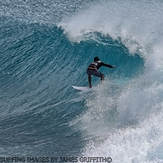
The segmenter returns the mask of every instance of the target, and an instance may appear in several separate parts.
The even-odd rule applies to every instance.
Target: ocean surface
[[[0,157],[81,157],[111,157],[113,163],[163,163],[163,17],[163,0],[122,0],[21,0],[1,0],[0,3]],[[105,81],[102,83],[98,77],[92,77],[92,83],[93,87],[92,91],[81,92],[72,88],[72,85],[81,86],[88,86],[86,70],[89,64],[96,55],[104,62],[116,66],[114,69],[103,67],[99,70],[105,74]]]

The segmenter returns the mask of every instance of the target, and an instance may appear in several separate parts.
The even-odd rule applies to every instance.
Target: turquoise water
[[[162,123],[163,113],[162,104],[163,88],[162,49],[163,35],[162,30],[163,22],[162,18],[163,12],[163,3],[160,1],[140,1],[134,2],[129,0],[121,1],[79,1],[55,1],[49,0],[47,1],[9,0],[0,2],[1,9],[0,14],[0,88],[0,155],[7,157],[15,156],[20,157],[46,157],[60,156],[64,157],[68,156],[91,157],[111,157],[113,161],[117,163],[138,162],[163,162],[163,134]],[[80,92],[73,89],[71,85],[88,86],[86,70],[89,64],[95,56],[99,56],[102,61],[117,66],[113,69],[109,69],[104,67],[100,69],[105,75],[105,81],[101,83],[100,78],[92,77],[93,91],[87,92]]]

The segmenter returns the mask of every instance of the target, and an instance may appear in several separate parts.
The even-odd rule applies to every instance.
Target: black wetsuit
[[[102,66],[109,67],[110,68],[114,68],[114,67],[110,65],[100,61],[94,61],[96,62],[92,62],[88,67],[89,70],[93,68],[97,70]]]
[[[89,65],[87,70],[87,74],[91,76],[92,75],[99,77],[101,77],[103,74],[99,71],[98,70],[99,68],[103,66],[111,68],[115,68],[114,67],[110,65],[100,61],[95,61],[93,62]]]

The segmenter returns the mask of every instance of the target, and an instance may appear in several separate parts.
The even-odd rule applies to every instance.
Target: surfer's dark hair
[[[99,61],[100,60],[98,56],[97,55],[94,59],[94,61]]]

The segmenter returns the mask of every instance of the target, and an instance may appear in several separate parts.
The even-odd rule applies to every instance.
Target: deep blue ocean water
[[[159,163],[163,162],[163,130],[162,126],[163,112],[163,103],[162,99],[163,95],[163,49],[162,45],[163,41],[163,34],[162,30],[163,24],[163,2],[156,0],[151,1],[143,0],[139,0],[134,2],[130,0],[121,1],[117,0],[100,1],[94,0],[69,0],[65,1],[55,0],[37,0],[33,1],[29,0],[2,0],[0,3],[0,51],[0,157],[61,157],[111,157],[114,163],[128,163],[132,162],[141,163]],[[117,66],[113,69],[103,67],[99,70],[105,74],[105,81],[101,82],[99,78],[92,77],[93,91],[85,92],[80,92],[73,89],[71,85],[88,86],[86,70],[89,64],[95,56],[99,56],[102,61]]]

